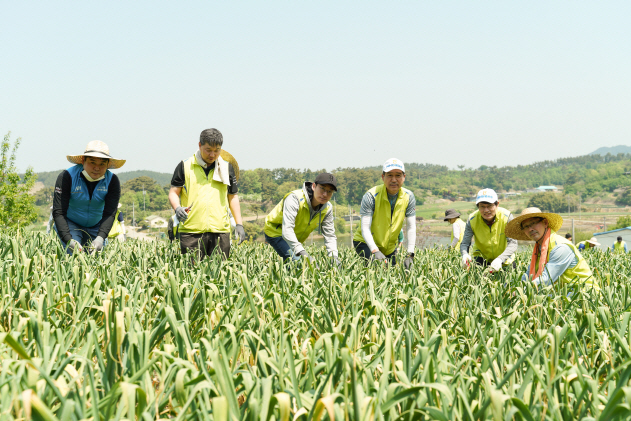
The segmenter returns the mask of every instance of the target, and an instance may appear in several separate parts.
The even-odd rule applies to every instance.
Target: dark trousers
[[[366,243],[358,241],[353,241],[353,245],[356,252],[360,257],[362,257],[368,261],[372,260],[373,254]],[[386,256],[387,260],[389,260],[392,265],[396,265],[396,253],[397,251],[396,248],[394,252]]]
[[[223,255],[223,259],[228,259],[230,252],[230,233],[214,233],[210,232],[200,233],[188,233],[180,232],[180,245],[182,254],[189,252],[195,251],[199,260],[203,259],[204,257],[209,256],[218,248]]]
[[[490,265],[491,262],[488,261],[481,256],[477,256],[473,257],[473,261],[474,261],[476,265],[483,266],[481,267],[485,268]],[[511,266],[514,270],[516,267],[516,261],[513,261]],[[503,268],[507,268],[505,267],[503,266]]]

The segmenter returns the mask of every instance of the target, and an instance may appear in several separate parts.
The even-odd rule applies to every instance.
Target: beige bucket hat
[[[506,236],[512,239],[529,241],[531,240],[523,231],[521,225],[522,222],[530,218],[537,217],[545,218],[548,222],[551,231],[556,232],[560,229],[563,223],[563,219],[560,215],[553,213],[546,213],[535,207],[531,207],[523,210],[521,215],[508,222],[505,231]]]
[[[67,157],[68,161],[74,164],[83,164],[83,156],[89,156],[107,159],[109,159],[109,165],[108,169],[116,169],[121,167],[125,164],[126,160],[116,159],[110,155],[109,148],[107,144],[99,140],[93,140],[87,144],[84,153],[77,155],[68,155]]]
[[[601,245],[594,236],[590,239],[585,241],[591,244],[593,246],[599,246]]]

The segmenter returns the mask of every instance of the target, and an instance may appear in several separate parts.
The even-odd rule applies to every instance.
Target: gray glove
[[[188,217],[188,214],[185,207],[180,206],[176,208],[175,213],[179,221],[186,221]]]
[[[372,259],[379,261],[386,260],[386,256],[380,251],[376,251],[378,252],[373,253]]]
[[[334,263],[338,269],[341,269],[342,267],[342,263],[338,257],[339,256],[333,256],[333,259]]]
[[[307,253],[306,250],[302,250],[296,254],[299,256],[301,256],[301,258],[305,258],[309,259],[310,262],[318,268],[318,266],[316,262],[315,263],[315,258],[314,258]]]
[[[409,255],[407,256],[403,263],[406,270],[409,270],[411,266],[413,263],[413,256]]]
[[[246,238],[246,234],[244,228],[242,224],[237,224],[235,228],[235,232],[239,239],[239,243],[237,244],[241,244]]]
[[[79,242],[73,239],[72,239],[67,243],[67,247],[74,252],[77,251],[81,252],[82,250],[83,252],[83,248]]]
[[[122,241],[125,242],[126,240],[126,236],[124,233],[122,236]]]
[[[104,246],[104,239],[100,236],[98,236],[93,240],[92,245],[94,252],[101,252]]]

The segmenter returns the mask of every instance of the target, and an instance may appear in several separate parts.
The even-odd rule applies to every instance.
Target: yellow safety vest
[[[619,243],[617,240],[614,244],[614,252],[623,253],[625,253],[625,247],[626,243],[623,241]]]
[[[576,266],[566,269],[560,276],[558,280],[561,287],[566,284],[569,283],[577,282],[588,285],[593,285],[592,271],[586,261],[576,247],[568,240],[552,231],[546,260],[549,261],[551,251],[556,247],[562,244],[566,244],[571,248],[577,259],[577,263]],[[537,265],[538,265],[540,255],[537,259]]]
[[[120,210],[117,210],[115,217],[115,220],[110,231],[108,235],[108,238],[114,238],[121,234],[122,232],[122,228],[121,224],[118,220],[118,217],[120,213]]]
[[[584,250],[588,250],[593,248],[597,248],[586,241],[582,241],[577,244],[577,247],[581,245],[582,243],[584,246]]]
[[[228,233],[230,229],[229,221],[226,210],[228,203],[228,186],[222,182],[213,180],[214,170],[211,170],[207,177],[202,167],[197,162],[195,155],[184,162],[185,184],[180,194],[181,206],[185,207],[192,206],[187,219],[179,223],[178,231],[185,233],[202,233],[206,232],[221,233]]]
[[[463,237],[466,226],[465,222],[459,218],[453,223],[459,225],[460,229],[459,234],[459,240],[454,249],[459,251],[460,247]],[[453,230],[453,226],[452,228],[450,245],[453,241],[454,237]]]
[[[371,231],[375,243],[380,251],[387,256],[394,252],[398,243],[398,235],[402,228],[405,217],[405,213],[409,202],[411,192],[406,189],[400,188],[397,200],[395,203],[394,210],[392,213],[385,184],[371,188],[368,192],[375,198],[375,207],[371,227]],[[365,242],[361,232],[361,225],[356,231],[353,238],[354,241]]]
[[[326,215],[332,211],[332,206],[329,202],[324,206],[311,218],[311,214],[309,204],[309,198],[304,193],[303,189],[298,189],[286,194],[283,198],[267,216],[265,220],[264,233],[268,236],[274,238],[282,236],[282,227],[284,204],[285,198],[292,194],[296,195],[299,200],[299,208],[295,220],[294,232],[299,242],[304,242],[312,231],[319,226]]]
[[[505,229],[511,212],[504,208],[498,207],[496,213],[495,220],[491,227],[486,224],[478,209],[469,217],[469,222],[471,226],[475,240],[471,255],[483,257],[489,263],[498,257],[505,251],[507,244],[507,239],[505,235]],[[514,254],[502,264],[506,265],[511,264],[514,259]]]

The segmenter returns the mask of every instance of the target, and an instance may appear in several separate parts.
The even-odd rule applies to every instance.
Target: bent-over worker
[[[339,267],[339,262],[332,207],[330,200],[337,189],[337,181],[334,175],[329,173],[321,173],[316,177],[314,182],[305,182],[302,188],[288,193],[283,198],[267,216],[265,220],[264,232],[266,242],[286,261],[290,258],[297,260],[303,257],[312,259],[302,245],[314,229],[319,227],[319,231],[323,236],[328,255],[332,257]]]
[[[521,215],[510,221],[506,227],[506,236],[518,240],[530,240],[536,242],[533,251],[530,264],[524,279],[528,279],[538,286],[549,286],[556,282],[561,286],[571,282],[577,282],[581,284],[592,284],[592,272],[584,258],[575,246],[556,232],[562,227],[563,220],[560,215],[553,213],[545,213],[534,207],[524,209]]]
[[[467,223],[460,247],[463,266],[468,267],[472,261],[484,267],[489,267],[490,271],[497,272],[504,266],[508,266],[514,262],[514,257],[518,244],[515,239],[506,239],[505,230],[507,223],[513,219],[513,215],[506,209],[499,207],[499,201],[496,192],[491,189],[483,189],[478,192],[476,199],[478,210],[471,214]],[[476,237],[471,256],[469,253],[472,237]]]
[[[402,187],[405,180],[405,169],[402,161],[392,158],[385,162],[382,169],[382,179],[384,184],[372,188],[365,193],[362,199],[360,212],[361,222],[361,229],[354,232],[353,245],[358,255],[369,260],[389,260],[392,265],[396,264],[396,254],[397,240],[405,219],[407,227],[407,256],[404,261],[404,267],[408,270],[413,262],[416,239],[416,202],[414,194],[409,190]]]
[[[580,251],[588,251],[596,248],[601,245],[594,236],[588,240],[582,241],[577,244],[579,252]]]
[[[54,228],[67,251],[70,255],[77,250],[81,251],[91,242],[94,251],[101,251],[113,225],[120,196],[120,183],[118,177],[108,170],[122,167],[126,161],[114,158],[110,155],[109,148],[104,142],[96,140],[88,143],[82,155],[67,155],[68,161],[75,164],[59,174],[55,186],[53,202],[53,208]]]
[[[450,247],[455,250],[460,250],[460,245],[464,236],[466,224],[461,218],[460,220],[461,213],[454,209],[448,209],[445,213],[444,221],[446,221],[451,225],[452,229],[450,244]]]
[[[124,221],[124,213],[119,209],[123,206],[119,203],[117,207],[118,209],[115,215],[115,219],[112,228],[109,233],[108,238],[112,239],[116,239],[121,242],[126,241],[126,231]]]

